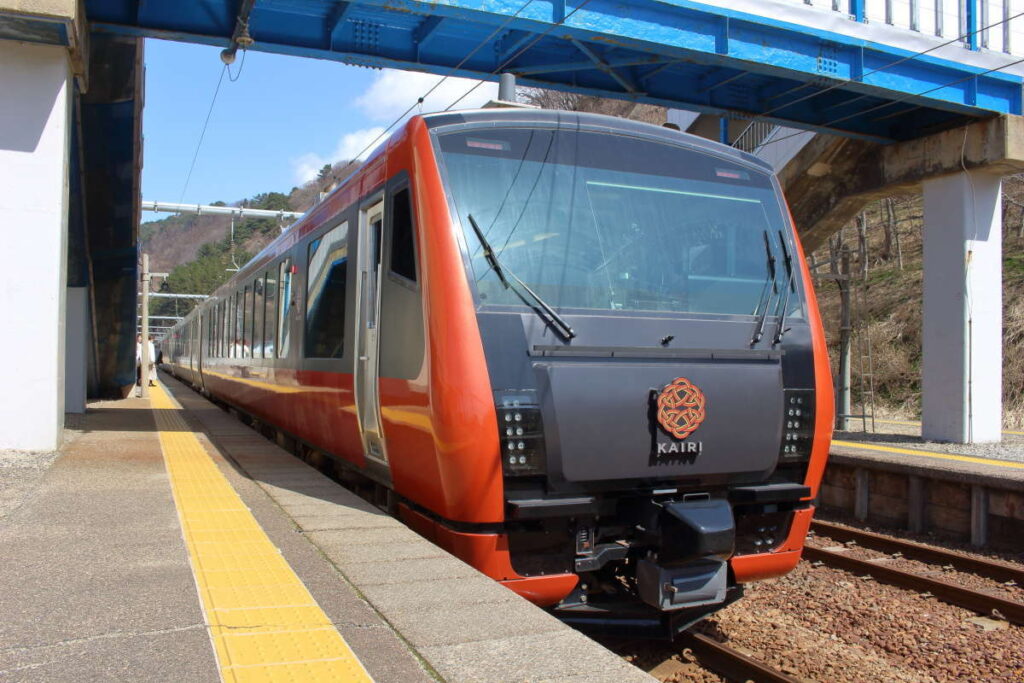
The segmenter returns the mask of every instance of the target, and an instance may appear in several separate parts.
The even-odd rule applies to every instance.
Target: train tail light
[[[546,470],[546,458],[541,413],[535,392],[530,390],[521,391],[502,391],[495,394],[503,471],[506,476],[530,476],[543,475]]]
[[[807,390],[785,389],[784,394],[784,402],[782,439],[780,447],[780,462],[794,462],[805,461],[810,457],[814,433],[814,420],[815,398],[813,390]]]

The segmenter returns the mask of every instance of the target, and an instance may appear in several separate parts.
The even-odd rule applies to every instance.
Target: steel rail
[[[811,530],[841,542],[853,541],[863,547],[888,553],[899,553],[910,559],[945,565],[952,565],[955,569],[1003,582],[1014,581],[1024,588],[1024,568],[994,560],[973,557],[960,553],[868,531],[846,527],[815,519],[812,523]]]
[[[920,592],[926,592],[945,602],[971,610],[983,615],[989,615],[996,611],[1010,622],[1024,626],[1024,603],[1011,600],[961,586],[952,582],[894,568],[875,562],[853,558],[841,552],[812,547],[805,545],[803,556],[806,560],[819,562],[859,575],[868,575],[880,582],[886,583]]]
[[[705,635],[692,632],[684,632],[677,637],[675,642],[691,650],[700,665],[732,681],[751,681],[774,683],[798,683],[799,679],[791,677],[771,667]]]

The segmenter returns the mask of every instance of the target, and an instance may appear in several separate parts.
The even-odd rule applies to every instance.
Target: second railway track
[[[923,593],[928,593],[945,602],[985,615],[998,614],[1013,624],[1024,625],[1024,603],[958,584],[954,582],[886,565],[891,558],[862,559],[848,555],[844,550],[819,548],[807,545],[804,550],[804,558],[859,575],[867,575],[878,581]],[[926,562],[939,564],[1000,581],[1013,581],[1020,584],[1024,574],[1021,569],[1005,563],[986,560],[881,535],[816,521],[812,529],[816,532],[843,543],[853,541],[866,548]]]
[[[844,526],[820,520],[814,520],[811,527],[812,531],[840,542],[853,542],[862,547],[887,553],[898,553],[907,558],[945,566],[951,566],[958,570],[971,573],[1001,582],[1013,581],[1020,586],[1024,586],[1024,568],[1000,561],[976,557],[957,552],[918,543],[882,534]]]

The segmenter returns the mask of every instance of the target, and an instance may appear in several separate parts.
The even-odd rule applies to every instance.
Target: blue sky
[[[239,77],[233,82],[225,76],[183,201],[187,203],[233,202],[265,191],[286,191],[306,180],[323,164],[354,156],[419,96],[440,79],[434,75],[346,66],[341,63],[268,54],[250,51],[239,75],[240,55],[231,72]],[[143,199],[178,203],[209,106],[223,67],[218,48],[149,39],[145,44],[146,86],[143,126],[144,136]],[[443,109],[476,82],[449,78],[424,104],[424,111]],[[496,95],[496,86],[486,83],[458,106],[476,106]],[[142,220],[152,220],[162,216],[146,213]]]

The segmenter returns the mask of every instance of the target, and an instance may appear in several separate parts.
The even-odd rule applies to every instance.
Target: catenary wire
[[[570,12],[558,22],[555,23],[505,60],[496,68],[490,74],[494,75],[503,70],[510,64],[521,56],[556,28],[561,25],[576,13],[588,5],[591,0],[586,0]],[[449,111],[462,100],[482,85],[484,81],[480,80],[462,95],[446,107],[444,111]]]
[[[182,203],[199,155],[201,148],[224,77],[228,69],[226,63],[220,74],[203,126],[183,187],[178,204]]]
[[[1019,64],[1024,63],[1024,58],[1015,60],[1003,65],[932,87],[920,92],[907,94],[896,99],[885,102],[868,109],[825,122],[820,127],[825,128],[849,119],[859,116],[918,97],[961,83],[965,81],[999,71]],[[759,148],[813,132],[806,130],[801,131],[762,143]]]
[[[1022,12],[964,34],[925,50],[909,55],[860,75],[857,79],[842,81],[820,90],[761,113],[749,119],[751,123],[780,110],[808,100],[853,83],[863,83],[865,78],[935,51],[955,43],[963,41],[967,38],[1009,22],[1014,19],[1024,16],[1024,12]]]
[[[239,67],[238,72],[234,75],[230,74],[230,69],[228,69],[228,77],[231,82],[236,82],[240,77],[244,68],[247,51],[244,47],[242,50],[242,58]]]
[[[457,71],[474,55],[510,24],[517,16],[535,0],[528,0],[511,15],[470,52],[455,66],[451,69],[395,119],[353,158],[357,161],[365,153],[373,148],[382,138],[414,109],[423,103],[425,99]]]

